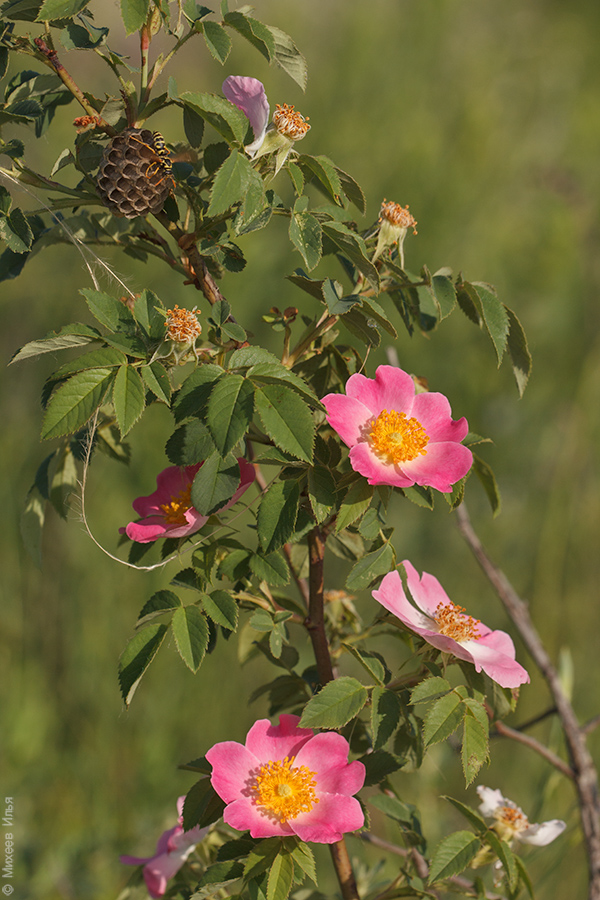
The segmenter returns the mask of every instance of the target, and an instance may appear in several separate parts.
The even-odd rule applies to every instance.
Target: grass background
[[[400,332],[395,345],[402,368],[427,376],[431,388],[449,395],[455,416],[466,415],[473,430],[494,438],[483,454],[498,475],[504,512],[494,521],[476,484],[469,485],[468,505],[484,541],[530,607],[546,645],[562,666],[582,722],[598,714],[598,455],[600,356],[598,352],[600,75],[597,41],[600,7],[591,0],[506,0],[502,5],[465,0],[372,0],[367,5],[336,0],[257,0],[255,15],[291,34],[309,61],[307,94],[238,39],[224,68],[211,59],[200,37],[188,44],[172,68],[180,89],[218,91],[226,74],[252,74],[264,81],[271,103],[292,102],[312,121],[302,151],[326,154],[360,181],[370,204],[361,228],[376,219],[382,196],[411,206],[420,233],[405,244],[409,268],[449,266],[471,279],[489,281],[523,321],[534,357],[534,373],[523,400],[519,399],[507,363],[496,371],[492,347],[458,311],[430,338]],[[44,565],[38,571],[22,549],[17,525],[25,494],[48,448],[39,444],[41,383],[58,362],[42,358],[4,371],[2,397],[2,610],[0,669],[4,795],[14,797],[19,898],[115,898],[130,873],[118,863],[119,852],[149,854],[161,829],[173,821],[174,798],[193,782],[177,765],[205,752],[215,740],[242,739],[250,723],[266,711],[260,701],[248,709],[244,701],[265,671],[255,663],[240,671],[234,639],[205,661],[197,677],[185,670],[172,647],[163,648],[126,713],[115,680],[117,660],[142,605],[153,590],[166,586],[170,573],[143,575],[112,564],[89,542],[76,515],[67,524],[50,514],[44,539]],[[520,802],[532,819],[563,817],[571,828],[549,849],[528,853],[538,897],[585,897],[586,874],[572,789],[525,748],[495,741],[490,768],[479,779]],[[23,344],[70,320],[90,321],[77,290],[91,282],[74,248],[56,246],[31,259],[19,279],[1,284],[3,325],[0,336],[3,361]],[[495,628],[510,626],[458,536],[443,501],[432,514],[398,501],[393,516],[397,553],[438,576],[451,597]],[[101,544],[114,551],[118,527],[130,519],[131,499],[150,492],[165,458],[162,448],[171,422],[164,410],[154,407],[131,435],[133,462],[129,470],[100,458],[92,469],[87,502],[92,527]],[[284,276],[302,263],[280,220],[241,241],[249,263],[243,275],[227,275],[221,285],[239,320],[263,342],[273,342],[260,317],[271,306],[301,305],[305,297]],[[397,780],[407,800],[420,803],[430,844],[464,823],[439,796],[446,794],[474,803],[474,788],[464,795],[457,752],[445,745],[430,753],[421,773],[401,772]],[[201,297],[155,264],[141,265],[110,249],[102,253],[134,291],[150,285],[168,305],[204,306]],[[59,110],[55,127],[30,147],[27,160],[45,174],[71,140],[75,104]],[[60,57],[82,87],[98,93],[116,90],[93,53],[64,53]],[[99,24],[111,24],[111,46],[137,60],[135,38],[124,39],[115,3],[91,3]],[[544,685],[535,671],[511,724],[526,720],[549,705]],[[170,109],[151,120],[170,142],[183,138],[180,116]],[[549,719],[531,732],[560,750],[559,733]],[[381,855],[352,839],[352,853],[373,863]],[[345,570],[334,560],[329,570],[328,587],[339,587]],[[367,620],[375,612],[367,593],[356,601]],[[382,348],[369,360],[370,372],[385,358]],[[393,829],[376,820],[379,831],[394,841]],[[329,261],[316,271],[341,277]],[[599,736],[591,735],[591,746],[598,759]],[[286,194],[284,174],[276,187]],[[32,200],[14,195],[25,208]]]

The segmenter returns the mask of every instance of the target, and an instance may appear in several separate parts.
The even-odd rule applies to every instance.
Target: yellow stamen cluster
[[[529,827],[529,820],[519,807],[513,806],[501,806],[494,811],[494,815],[497,820],[509,828],[515,833],[520,832]]]
[[[410,213],[408,205],[404,208],[399,204],[392,201],[386,201],[385,197],[380,209],[380,213],[379,222],[385,219],[395,226],[401,228],[413,227],[413,234],[417,234],[416,226],[417,222]]]
[[[273,117],[273,121],[279,133],[288,138],[294,141],[301,140],[312,127],[308,124],[308,117],[304,117],[298,112],[294,110],[294,106],[285,103],[276,105],[276,110]]]
[[[384,409],[371,423],[371,431],[369,435],[369,440],[374,451],[388,462],[395,464],[410,461],[421,455],[425,455],[429,437],[420,422],[414,417],[409,417],[404,413],[393,410],[389,412]]]
[[[433,618],[438,626],[439,633],[452,639],[459,642],[470,640],[477,640],[480,636],[477,629],[480,621],[469,615],[465,615],[465,609],[449,601],[445,604],[440,603],[437,607]]]
[[[316,785],[315,774],[305,766],[293,767],[294,757],[286,757],[280,761],[271,761],[261,766],[252,786],[256,804],[264,814],[271,818],[275,818],[284,823],[304,812],[308,812],[319,802],[314,789]]]
[[[164,515],[165,521],[169,524],[177,524],[184,525],[188,523],[185,514],[192,506],[191,499],[191,484],[176,495],[173,495],[168,503],[159,505]]]
[[[354,596],[349,594],[345,591],[340,589],[328,589],[323,592],[324,600],[327,603],[349,600],[350,601],[354,600]]]
[[[181,309],[175,304],[175,308],[167,310],[167,317],[166,321],[167,329],[167,337],[171,340],[183,343],[192,343],[201,333],[202,329],[197,318],[198,314],[193,311]]]

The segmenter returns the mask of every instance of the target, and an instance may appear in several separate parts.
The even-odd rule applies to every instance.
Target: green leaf
[[[518,855],[514,855],[515,862],[517,867],[519,876],[531,900],[535,900],[533,888],[531,880],[523,862]]]
[[[301,196],[304,188],[304,177],[300,169],[295,162],[288,160],[285,167],[292,182],[296,196]]]
[[[282,849],[275,858],[270,868],[267,884],[267,900],[287,900],[293,883],[294,873],[294,863],[291,855],[282,848]]]
[[[41,438],[45,440],[75,432],[84,426],[102,402],[114,378],[113,369],[99,368],[84,371],[73,376],[54,393],[48,405],[42,427]]]
[[[366,215],[366,197],[361,187],[352,176],[336,166],[335,169],[342,185],[342,189],[347,198],[356,206],[362,215]]]
[[[69,375],[92,368],[101,368],[118,367],[126,364],[126,357],[122,352],[110,347],[106,347],[101,349],[91,351],[63,365],[59,369],[52,373],[51,379],[54,381],[62,380]]]
[[[53,21],[53,20],[73,17],[88,5],[91,0],[45,0],[37,17],[39,21]]]
[[[365,780],[365,786],[369,786],[379,784],[389,775],[403,767],[406,763],[406,759],[403,758],[384,750],[380,749],[364,755],[360,760],[365,766],[366,771]]]
[[[488,830],[485,836],[485,839],[495,853],[502,864],[511,891],[515,890],[518,880],[518,871],[514,854],[508,844],[504,841],[500,840],[492,830]]]
[[[240,479],[239,465],[235,459],[231,458],[222,459],[218,452],[214,452],[206,460],[197,473],[192,484],[191,499],[193,505],[201,514],[207,516],[218,511],[229,502],[239,485]]]
[[[202,889],[210,887],[210,895],[214,894],[220,887],[238,879],[243,875],[244,867],[242,861],[232,860],[227,860],[214,863],[207,868],[198,882],[196,897],[203,897]]]
[[[373,319],[377,324],[382,326],[394,340],[398,337],[397,332],[385,313],[382,307],[373,299],[368,299],[361,296],[361,308],[364,315],[369,319]]]
[[[168,405],[170,404],[171,392],[171,386],[167,370],[159,361],[155,361],[147,365],[140,367],[139,371],[147,388],[161,401]]]
[[[274,56],[277,63],[301,88],[304,91],[306,87],[308,74],[306,61],[290,37],[284,32],[273,26],[267,26],[272,34],[274,41]]]
[[[183,810],[183,826],[185,830],[189,830],[197,825],[201,827],[206,827],[222,817],[225,805],[212,786],[209,778],[202,778],[187,792]],[[193,762],[193,771],[206,771],[209,765],[204,758]]]
[[[211,595],[205,594],[202,597],[202,602],[207,615],[217,624],[230,631],[237,631],[238,615],[238,606],[236,602],[228,592],[221,590],[216,590]]]
[[[359,650],[354,644],[343,642],[344,649],[351,653],[369,674],[372,680],[382,687],[385,685],[386,680],[390,675],[379,654],[362,649]]]
[[[217,383],[212,391],[208,405],[207,423],[213,438],[214,442],[222,457],[226,456],[238,443],[245,434],[252,419],[254,408],[254,388],[251,382],[239,374],[228,374]]]
[[[395,562],[395,553],[391,544],[387,542],[379,548],[365,555],[355,563],[348,576],[346,582],[347,589],[352,592],[366,588],[380,575],[386,574],[394,568]]]
[[[259,580],[263,580],[274,586],[283,586],[289,583],[290,577],[289,568],[286,561],[280,553],[276,551],[266,556],[259,554],[253,554],[250,560],[250,567],[252,572]]]
[[[412,705],[429,700],[442,694],[446,694],[452,689],[450,683],[443,677],[436,676],[428,678],[416,685],[411,693],[410,702]]]
[[[439,843],[434,852],[430,867],[428,885],[459,874],[466,868],[477,853],[480,847],[480,840],[469,831],[458,831],[445,838]]]
[[[184,92],[180,98],[184,104],[188,105],[212,125],[215,129],[230,145],[236,142],[243,146],[249,124],[247,118],[238,108],[225,99],[212,94],[197,92]]]
[[[487,825],[484,819],[476,812],[466,805],[460,802],[451,797],[447,796],[443,798],[448,801],[460,812],[464,815],[472,826],[479,832],[485,832],[487,829]]]
[[[150,0],[121,0],[121,14],[127,35],[139,30],[145,23],[148,16]]]
[[[393,692],[377,686],[373,688],[371,700],[371,724],[373,736],[373,748],[377,750],[384,746],[398,726],[401,718],[402,708],[399,697]]]
[[[257,527],[260,544],[266,556],[278,549],[288,541],[294,530],[298,513],[300,490],[297,482],[287,480],[273,483],[263,496],[258,512],[257,521]]]
[[[355,306],[343,315],[340,321],[348,330],[351,334],[359,339],[369,347],[379,347],[381,341],[381,337],[375,321],[369,318]]]
[[[211,20],[206,20],[203,24],[204,39],[209,50],[214,59],[223,64],[225,63],[232,47],[232,43],[231,39],[223,27],[217,23]]]
[[[256,390],[255,405],[264,430],[279,448],[308,463],[312,462],[315,428],[313,418],[307,406],[294,390],[275,383]]]
[[[308,489],[311,506],[317,522],[319,524],[325,521],[330,514],[335,502],[336,485],[333,477],[330,471],[324,467],[311,467],[308,472]]]
[[[133,330],[135,324],[133,315],[127,306],[121,301],[103,292],[90,289],[83,289],[79,292],[85,297],[88,307],[95,318],[111,332],[117,332],[121,330],[128,332]]]
[[[359,519],[369,507],[371,502],[374,490],[373,486],[369,485],[366,479],[361,478],[350,486],[341,504],[336,520],[335,532],[338,533]]]
[[[183,106],[183,124],[186,137],[191,146],[196,149],[201,146],[204,134],[204,119],[189,106]]]
[[[414,807],[404,803],[396,797],[385,794],[375,794],[369,800],[370,804],[382,812],[387,816],[399,822],[412,824],[414,816]]]
[[[234,149],[218,170],[213,185],[207,215],[212,216],[218,216],[225,212],[233,205],[244,200],[250,184],[256,180],[256,174],[248,158],[243,154]]]
[[[271,838],[260,841],[246,857],[244,868],[244,877],[246,881],[255,878],[268,870],[279,851],[281,843],[279,838]]]
[[[323,186],[325,190],[337,204],[341,205],[340,198],[342,191],[342,186],[340,178],[332,161],[327,156],[313,156],[305,154],[300,154],[296,161],[299,166],[315,176]]]
[[[166,446],[166,451],[168,458],[173,464],[181,466],[193,465],[200,461],[205,459],[215,452],[215,447],[207,428],[201,421],[194,419],[177,429],[169,439]]]
[[[441,274],[434,274],[432,277],[432,289],[439,307],[440,313],[440,320],[448,316],[452,311],[456,304],[456,291],[453,282],[448,276]]]
[[[299,726],[310,728],[341,728],[357,715],[367,702],[368,694],[364,686],[353,677],[343,676],[326,684],[305,706]]]
[[[464,712],[460,696],[454,691],[434,702],[426,714],[424,724],[424,741],[426,746],[445,740],[451,734],[456,730],[462,720]]]
[[[307,384],[305,380],[282,364],[278,361],[270,362],[259,363],[251,367],[247,372],[247,377],[253,381],[263,384],[280,384],[283,382],[293,388],[305,398],[313,406],[322,410],[323,407],[317,399],[311,387]]]
[[[100,334],[96,330],[84,325],[66,326],[59,332],[39,340],[28,342],[14,354],[9,364],[48,353],[85,345],[101,338]],[[75,331],[66,330],[70,328],[76,328],[81,330]]]
[[[309,845],[301,841],[291,850],[291,856],[296,867],[300,869],[307,876],[317,885],[317,880],[316,865],[314,855]]]
[[[167,590],[159,590],[153,594],[142,608],[139,614],[137,622],[138,625],[164,614],[175,610],[181,606],[181,600],[174,592]]]
[[[3,4],[0,11],[3,17],[12,20],[33,22],[36,19],[42,4],[42,0],[10,0]]]
[[[208,644],[209,632],[206,618],[196,605],[177,608],[172,619],[171,625],[179,654],[185,663],[192,672],[197,672],[203,660]]]
[[[49,492],[49,498],[55,510],[65,520],[70,509],[69,500],[73,492],[77,490],[79,482],[77,469],[73,453],[68,448],[58,454],[57,463],[53,468]]]
[[[33,233],[27,219],[24,215],[20,208],[16,207],[6,216],[0,216],[0,237],[6,244],[11,251],[19,254],[28,252],[31,248],[33,240]]]
[[[145,393],[143,381],[138,371],[131,366],[125,365],[119,368],[116,375],[113,391],[113,402],[118,426],[122,437],[128,433],[141,416],[145,407]]]
[[[232,27],[261,53],[269,63],[275,52],[275,42],[270,30],[268,27],[259,21],[238,11],[226,13],[223,18],[225,23]]]
[[[119,682],[122,696],[126,706],[129,706],[142,677],[158,651],[168,630],[168,626],[164,624],[155,624],[147,626],[136,633],[127,644],[119,660]]]
[[[498,485],[492,469],[482,458],[473,453],[473,471],[481,483],[488,498],[494,517],[501,511],[501,498]]]
[[[371,263],[364,239],[341,223],[335,222],[328,222],[323,224],[323,232],[339,249],[365,276],[376,290],[379,291],[379,275],[375,266]]]
[[[219,366],[207,363],[198,366],[183,383],[173,404],[174,420],[179,421],[190,416],[205,417],[208,401],[211,393],[219,379],[225,375],[224,370]]]
[[[26,550],[37,566],[41,569],[42,559],[42,538],[45,515],[46,500],[35,486],[29,491],[20,520],[20,533]]]
[[[461,752],[461,758],[464,776],[467,787],[472,783],[483,764],[489,760],[489,749],[488,730],[474,717],[468,714],[464,716],[463,733],[463,738]]]
[[[479,282],[473,282],[471,286],[475,289],[480,305],[480,309],[486,329],[494,345],[499,365],[502,359],[506,346],[509,327],[509,321],[505,306],[498,298],[494,289],[491,285]]]
[[[310,213],[304,210],[296,211],[299,201],[306,198],[299,198],[296,203],[290,219],[289,238],[302,255],[309,271],[316,267],[322,257],[322,227],[318,220]]]
[[[136,320],[149,338],[153,340],[161,340],[165,337],[166,331],[166,311],[156,294],[150,290],[144,289],[134,302],[133,314]]]
[[[524,330],[519,320],[513,311],[509,308],[505,307],[509,322],[508,349],[510,356],[514,375],[520,396],[523,396],[524,391],[531,373],[532,365],[531,355],[529,351]]]

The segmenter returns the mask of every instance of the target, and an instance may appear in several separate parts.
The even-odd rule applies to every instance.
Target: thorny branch
[[[502,571],[491,561],[472,526],[464,504],[457,509],[457,524],[462,535],[494,589],[519,633],[529,652],[545,679],[555,704],[564,734],[570,762],[570,771],[576,788],[589,869],[589,900],[600,900],[600,800],[598,794],[598,774],[586,743],[586,728],[579,725],[572,706],[562,688],[557,671],[548,654],[531,619],[526,603],[520,598]],[[566,774],[563,763],[558,769]]]

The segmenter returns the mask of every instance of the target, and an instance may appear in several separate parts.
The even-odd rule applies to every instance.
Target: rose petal
[[[228,741],[215,744],[206,754],[206,758],[212,767],[211,782],[218,795],[227,803],[239,799],[247,789],[251,773],[260,766],[260,761],[244,746],[234,741]]]
[[[310,811],[299,815],[289,822],[293,830],[300,839],[307,842],[326,843],[333,843],[341,839],[345,832],[354,831],[362,827],[364,823],[364,814],[359,802],[356,798],[338,794],[321,793],[317,792],[319,801]]]
[[[253,154],[259,149],[263,142],[270,115],[270,109],[265,90],[263,84],[257,79],[246,76],[229,76],[223,83],[222,88],[224,96],[245,114],[249,120],[253,131],[255,140],[244,148],[248,153]]]
[[[437,392],[423,392],[416,395],[411,413],[423,426],[432,442],[461,441],[469,431],[467,421],[464,417],[456,421],[452,421],[450,403],[445,395]]]
[[[372,415],[366,405],[360,401],[341,394],[327,394],[321,401],[327,410],[327,421],[337,432],[341,438],[349,447],[365,439],[366,433],[372,420]]]
[[[282,714],[279,718],[279,725],[275,726],[267,719],[259,720],[251,727],[246,739],[246,748],[262,763],[295,757],[303,745],[314,736],[312,729],[298,728],[299,717],[291,714]]]
[[[479,640],[473,640],[459,643],[462,649],[469,653],[477,671],[483,670],[488,676],[502,687],[507,688],[515,688],[530,681],[528,673],[514,658],[494,648],[494,636],[499,632],[492,632],[488,636]]]
[[[278,818],[269,816],[260,812],[260,808],[256,806],[252,798],[246,797],[230,803],[226,808],[223,816],[225,823],[240,831],[250,830],[252,838],[261,838],[275,836],[287,836],[294,833],[289,823],[282,823]]]
[[[364,783],[366,770],[363,764],[357,761],[348,764],[348,741],[336,732],[326,732],[315,735],[300,749],[293,766],[305,766],[315,774],[319,791],[340,794],[354,794],[362,788]]]
[[[505,806],[507,802],[505,798],[499,789],[493,789],[479,784],[476,789],[479,796],[482,802],[479,807],[479,811],[485,816],[490,817],[494,815],[495,810],[499,807]]]
[[[426,448],[426,453],[402,464],[402,468],[411,482],[424,486],[429,486],[441,492],[451,492],[453,484],[465,476],[471,468],[473,459],[472,452],[465,446],[459,443],[447,442],[434,443],[430,442]]]
[[[371,485],[386,484],[398,487],[410,487],[415,483],[415,479],[404,470],[404,466],[395,466],[380,459],[373,451],[369,443],[364,442],[355,444],[350,450],[349,457],[352,467],[366,478]]]
[[[412,410],[415,397],[415,384],[410,375],[398,367],[383,365],[377,368],[374,380],[359,374],[351,375],[346,384],[346,392],[348,396],[357,399],[369,408],[372,416],[377,417],[384,409],[405,412],[408,416],[413,415]]]

